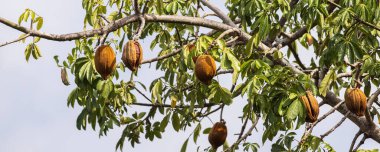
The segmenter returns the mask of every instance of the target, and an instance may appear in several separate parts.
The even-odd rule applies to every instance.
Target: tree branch
[[[317,121],[313,123],[313,127],[314,126],[326,118],[331,114],[339,107],[345,102],[343,101],[341,101],[341,102],[337,104],[331,109],[317,120]]]
[[[294,57],[296,61],[303,71],[304,70],[306,69],[306,68],[304,64],[302,62],[298,54],[291,44],[288,45],[288,46]]]
[[[380,128],[375,125],[369,125],[365,117],[359,117],[351,113],[347,115],[347,119],[348,118],[359,127],[361,131],[365,133],[370,138],[371,138],[377,142],[380,143]],[[337,97],[333,92],[329,91],[328,93],[327,91],[326,97],[325,97],[322,99],[326,101],[327,105],[328,103],[330,106],[334,106],[339,103],[343,101]],[[342,105],[336,109],[341,113],[347,113],[348,111],[347,107],[345,105]]]
[[[132,15],[120,19],[113,22],[104,27],[96,29],[87,30],[80,32],[65,34],[54,34],[46,33],[27,28],[23,26],[18,25],[18,24],[1,17],[0,18],[0,22],[10,27],[20,31],[24,33],[30,33],[30,36],[35,36],[50,40],[59,41],[67,41],[79,39],[85,37],[91,37],[97,35],[102,35],[106,33],[112,32],[122,27],[131,23],[139,21],[139,15]],[[180,16],[172,15],[158,15],[146,14],[142,16],[146,22],[152,22],[175,23],[200,26],[218,30],[223,31],[234,28],[230,26],[223,23],[217,22],[212,20],[195,17]],[[248,34],[243,32],[242,37],[244,40],[248,40],[251,36]]]
[[[233,27],[237,27],[233,21],[226,15],[225,14],[225,13],[216,6],[210,2],[206,0],[200,0],[202,4],[208,7],[209,8],[219,16],[220,20],[221,18],[223,22]]]
[[[131,104],[132,105],[140,106],[151,107],[171,107],[171,105],[167,104],[159,104],[143,103],[136,102]],[[206,103],[202,105],[194,105],[194,108],[200,108],[211,107],[216,105],[218,104],[210,103]],[[176,105],[175,108],[187,108],[191,107],[191,105]]]
[[[364,144],[364,143],[367,138],[367,137],[364,133],[363,137],[356,147],[355,147],[353,151],[356,152],[360,146]]]
[[[380,93],[380,88],[379,88],[368,98],[367,107],[367,108],[371,108],[371,107],[375,100],[376,101],[377,100]]]
[[[380,28],[375,25],[372,24],[368,22],[362,20],[362,19],[352,12],[352,14],[355,20],[358,21],[358,22],[363,24],[369,27],[377,30],[380,31]],[[334,6],[338,8],[343,8],[335,2],[334,2],[330,0],[328,0],[329,3]]]
[[[8,42],[6,42],[2,44],[0,44],[0,48],[1,47],[14,43],[25,39],[31,35],[29,34],[27,34],[15,40]]]
[[[327,136],[334,131],[335,131],[335,129],[339,127],[346,119],[348,114],[350,113],[348,111],[341,120],[334,126],[328,131],[325,133],[321,135],[321,139],[323,140],[323,138]]]
[[[239,139],[233,144],[228,148],[225,150],[223,151],[225,152],[229,152],[233,151],[233,149],[249,136],[250,136],[253,130],[256,126],[258,122],[259,118],[256,114],[255,117],[255,121],[246,133]]]
[[[353,139],[350,147],[349,152],[352,152],[352,150],[358,137],[363,133],[360,129],[355,135]]]

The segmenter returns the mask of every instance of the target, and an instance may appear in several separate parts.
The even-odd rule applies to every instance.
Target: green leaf
[[[99,92],[100,92],[102,98],[103,97],[104,99],[108,99],[109,94],[110,95],[114,88],[114,85],[112,81],[108,79],[109,80],[106,80],[102,81],[104,80],[98,81],[98,82],[96,87]]]
[[[168,123],[170,118],[170,114],[169,114],[165,116],[161,122],[160,127],[160,131],[163,132],[164,132],[166,127]]]
[[[158,80],[154,85],[151,91],[152,91],[152,101],[154,104],[157,100],[159,104],[162,104],[162,97],[161,99],[162,93],[162,81],[160,80]]]
[[[24,53],[25,55],[25,56],[27,63],[29,59],[32,52],[32,48],[30,47],[32,47],[30,43],[28,46],[27,44],[27,46]]]
[[[194,130],[193,139],[194,143],[196,143],[200,133],[201,129],[201,125],[199,122],[198,124]]]
[[[322,96],[326,96],[327,92],[328,91],[331,84],[331,83],[337,79],[337,77],[334,69],[330,69],[323,79],[321,83],[319,88],[319,92]]]
[[[298,99],[296,100],[294,100],[289,107],[286,113],[286,118],[290,120],[294,120],[297,116],[300,116],[303,112],[302,113],[303,109],[302,104]]]
[[[24,18],[25,12],[21,14],[18,20],[18,21],[19,26]]]
[[[173,113],[172,118],[172,125],[174,129],[174,130],[178,132],[180,128],[180,121],[179,117],[177,113]]]
[[[91,62],[86,62],[80,69],[79,74],[79,78],[82,82],[86,76],[87,72],[89,69],[90,68],[92,68]]]
[[[43,18],[41,17],[37,17],[36,21],[37,19],[37,30],[41,29],[41,28],[43,24]]]
[[[212,128],[207,128],[203,130],[203,134],[209,134],[209,132],[210,132]]]
[[[163,6],[163,0],[157,0],[156,3],[157,1],[156,8],[157,12],[160,16],[162,14]]]
[[[184,143],[181,148],[181,152],[186,152],[188,141],[189,138],[188,137]]]
[[[67,105],[69,108],[70,104],[73,108],[74,107],[75,101],[75,100],[78,96],[78,92],[79,88],[75,88],[75,90],[74,88],[68,96],[67,101]]]

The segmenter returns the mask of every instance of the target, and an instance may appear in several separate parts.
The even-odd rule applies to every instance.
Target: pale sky
[[[61,60],[69,53],[74,44],[73,42],[60,42],[41,40],[38,44],[42,52],[43,57],[36,61],[32,59],[27,63],[24,54],[24,49],[28,43],[16,43],[0,48],[0,94],[2,98],[0,102],[0,152],[44,152],[89,151],[96,152],[115,151],[115,147],[124,126],[111,130],[108,135],[98,138],[98,130],[94,131],[90,127],[85,131],[76,129],[76,119],[82,107],[77,106],[73,109],[66,106],[66,99],[71,90],[76,86],[72,80],[70,86],[64,86],[60,79],[60,69],[54,64],[53,55],[59,55]],[[59,34],[82,31],[84,13],[79,0],[36,0],[32,1],[18,0],[9,1],[0,0],[0,16],[17,23],[18,18],[25,9],[29,7],[44,18],[43,32]],[[156,139],[152,142],[141,137],[141,143],[133,149],[128,142],[125,142],[124,151],[137,152],[153,150],[171,152],[179,151],[183,143],[193,130],[189,128],[186,132],[175,132],[169,124],[162,139]],[[324,139],[329,143],[338,151],[347,151],[354,135],[359,129],[349,121],[345,121],[342,126],[329,136]],[[232,134],[240,132],[241,122],[237,117],[241,114],[241,107],[246,101],[239,97],[234,100],[234,106],[226,107],[224,114],[229,133],[227,140],[231,144],[238,138]],[[155,71],[155,64],[151,64],[151,69],[147,64],[142,66],[137,80],[144,80],[145,85],[149,87],[151,80],[157,78],[162,72]],[[335,114],[325,120],[314,129],[313,135],[319,135],[330,129],[343,115]],[[0,43],[2,43],[16,39],[21,33],[4,25],[0,24]],[[260,151],[270,151],[271,144],[268,140],[263,147],[260,139],[263,132],[262,124],[258,123],[258,128],[248,140],[256,142],[262,147]],[[192,137],[188,144],[188,151],[196,151],[197,146],[201,146],[201,150],[209,146],[206,135],[201,134],[197,144],[192,143]],[[142,40],[145,59],[156,57],[158,50],[149,50],[150,38]],[[230,79],[231,75],[225,75],[214,78],[227,88],[232,82],[221,80]],[[361,148],[374,149],[380,146],[369,138]],[[313,51],[301,50],[301,59],[306,57]],[[202,130],[212,125],[206,118],[202,124]],[[330,107],[326,105],[321,108],[320,116],[328,111]],[[128,71],[120,76],[128,81],[130,73]],[[218,114],[210,116],[213,121],[217,121]],[[296,132],[301,135],[304,130],[303,126]],[[223,8],[223,2],[212,0]],[[139,96],[138,102],[148,102]],[[132,107],[139,111],[148,109]],[[161,117],[156,117],[155,121],[161,121]],[[120,53],[116,61],[120,63]],[[151,77],[153,72],[157,77]],[[74,77],[69,74],[70,80]]]

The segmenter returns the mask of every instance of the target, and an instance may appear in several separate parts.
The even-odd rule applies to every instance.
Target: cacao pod
[[[210,132],[209,131],[208,139],[212,147],[212,148],[216,150],[219,146],[223,145],[226,139],[227,135],[227,128],[224,121],[222,121],[214,124]]]
[[[307,115],[306,118],[306,122],[311,122],[311,123],[315,122],[318,118],[319,112],[319,107],[318,103],[316,99],[313,95],[311,91],[306,91],[306,95],[300,97],[303,104],[306,110]]]
[[[215,76],[216,72],[216,67],[215,60],[209,55],[200,55],[197,59],[195,65],[195,74],[198,79],[203,83],[207,85],[209,85],[210,84],[213,77]]]
[[[350,111],[358,116],[363,116],[365,113],[367,101],[367,98],[365,94],[358,88],[356,88],[352,89],[348,88],[345,93],[345,103],[347,107]]]
[[[116,58],[115,53],[112,48],[108,45],[103,45],[97,48],[95,55],[95,66],[96,70],[101,76],[104,80],[108,79],[111,73],[115,70],[116,66]]]
[[[127,42],[123,49],[122,58],[123,63],[132,71],[136,71],[141,63],[143,58],[143,51],[141,46],[138,41],[131,40]]]
[[[312,45],[314,40],[311,34],[307,33],[306,36],[306,40],[309,46]]]
[[[66,68],[62,68],[61,71],[61,79],[63,84],[67,86],[70,85],[69,80],[68,82],[68,77],[67,73]]]

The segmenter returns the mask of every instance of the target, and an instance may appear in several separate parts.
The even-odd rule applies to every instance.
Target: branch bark
[[[212,10],[212,11],[216,13],[218,17],[222,19],[223,22],[233,27],[237,27],[233,21],[222,11],[216,6],[210,2],[206,0],[201,0],[202,4],[206,6]]]

